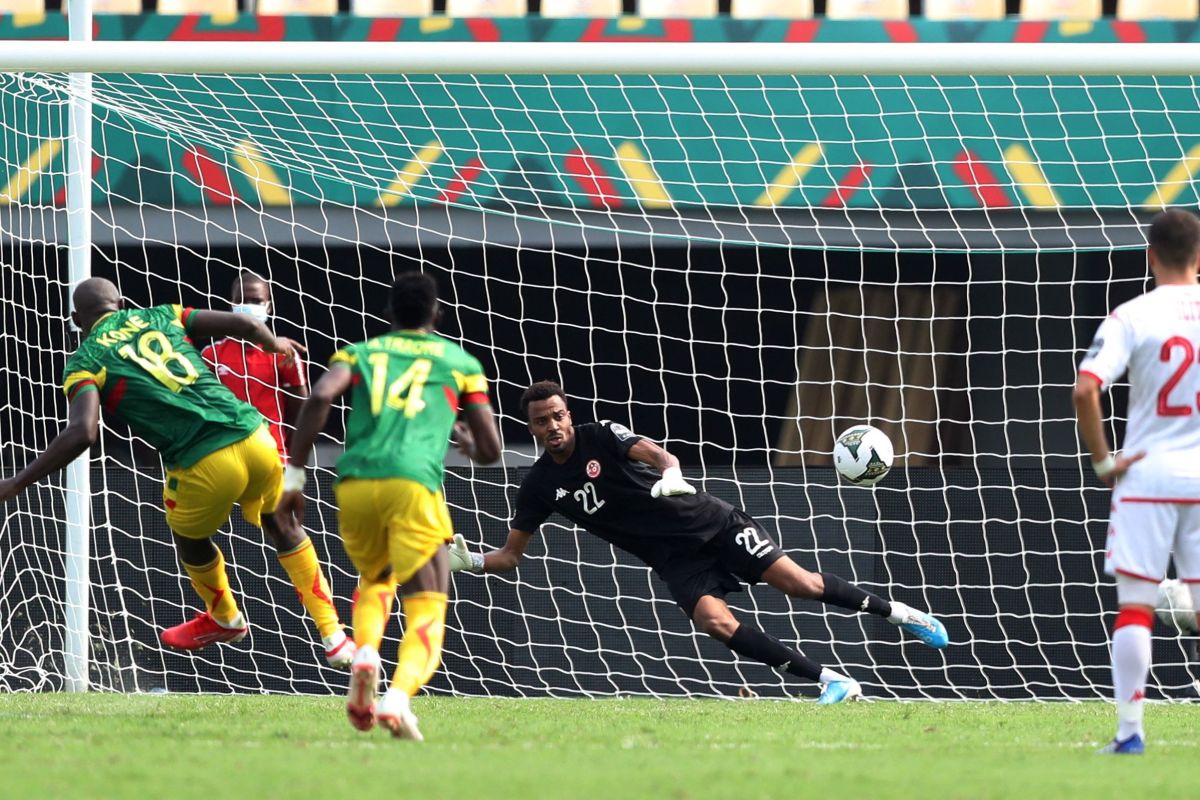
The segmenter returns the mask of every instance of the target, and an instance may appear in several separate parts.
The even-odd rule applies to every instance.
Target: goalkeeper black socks
[[[789,648],[781,642],[763,631],[743,622],[726,643],[727,647],[736,653],[776,668],[785,667],[787,672],[792,675],[816,681],[820,679],[822,667],[799,652]]]
[[[891,613],[891,604],[882,598],[858,587],[831,573],[820,573],[824,583],[824,592],[820,598],[821,602],[857,611],[864,612],[887,618]]]

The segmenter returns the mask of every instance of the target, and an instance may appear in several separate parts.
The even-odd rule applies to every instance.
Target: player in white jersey
[[[1114,489],[1105,563],[1106,572],[1116,577],[1119,611],[1113,630],[1113,678],[1118,717],[1118,735],[1101,753],[1143,753],[1143,700],[1151,657],[1151,632],[1158,583],[1164,578],[1173,552],[1177,576],[1189,585],[1196,608],[1200,609],[1200,322],[1200,286],[1196,279],[1200,256],[1200,219],[1187,211],[1172,209],[1155,216],[1149,229],[1147,256],[1157,288],[1119,306],[1099,327],[1092,345],[1080,365],[1074,396],[1079,427],[1098,477]],[[1109,449],[1100,402],[1100,392],[1127,372],[1130,386],[1127,427],[1123,455],[1114,455]]]

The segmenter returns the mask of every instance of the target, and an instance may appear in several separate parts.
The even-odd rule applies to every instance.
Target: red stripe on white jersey
[[[1135,497],[1122,497],[1119,502],[1151,504],[1172,504],[1193,505],[1200,504],[1200,498],[1157,498]]]
[[[1162,578],[1156,578],[1143,575],[1126,570],[1118,568],[1114,571],[1120,575],[1154,583],[1156,584],[1161,582]]]

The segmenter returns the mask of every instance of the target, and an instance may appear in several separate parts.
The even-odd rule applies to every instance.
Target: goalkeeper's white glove
[[[479,573],[483,571],[484,561],[483,555],[469,552],[464,537],[460,534],[455,534],[453,541],[449,549],[450,565],[450,572],[467,571]]]
[[[681,471],[678,467],[670,467],[663,472],[660,480],[655,483],[651,490],[652,498],[688,495],[695,495],[698,491],[683,478]]]

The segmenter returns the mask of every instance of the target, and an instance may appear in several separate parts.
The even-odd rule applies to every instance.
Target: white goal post
[[[755,592],[733,596],[733,606],[815,657],[860,673],[877,696],[1014,699],[1105,696],[1103,613],[1112,606],[1098,564],[1107,501],[1086,473],[1063,393],[1105,307],[1145,285],[1136,263],[1143,220],[1162,204],[1198,202],[1193,177],[1200,169],[1200,53],[1193,44],[979,44],[112,42],[11,42],[0,48],[0,267],[12,271],[0,297],[0,359],[14,365],[31,343],[28,368],[0,367],[0,389],[18,386],[0,408],[0,471],[29,461],[66,417],[56,386],[68,345],[64,292],[81,274],[55,270],[56,248],[103,253],[103,272],[146,301],[221,304],[229,278],[244,267],[268,272],[288,325],[318,353],[378,331],[390,270],[404,265],[434,270],[451,288],[454,334],[489,367],[506,427],[505,469],[452,472],[454,516],[475,548],[500,545],[518,472],[529,462],[515,399],[530,380],[563,375],[579,420],[616,415],[684,452],[708,490],[748,507],[805,566],[825,568],[947,616],[957,647],[946,657],[920,652],[868,620]],[[127,430],[107,428],[96,471],[73,466],[72,492],[49,486],[0,515],[0,687],[337,692],[340,678],[307,657],[312,633],[250,530],[232,528],[234,590],[266,596],[248,612],[262,646],[213,649],[191,658],[161,652],[153,633],[197,605],[176,574],[153,491],[160,478]],[[431,689],[466,694],[788,694],[795,688],[694,635],[645,568],[569,527],[549,526],[544,545],[514,576],[458,577],[444,672]],[[839,486],[826,464],[833,431],[854,421],[874,421],[895,439],[902,466],[874,492]],[[343,562],[325,486],[313,536],[336,565],[332,582],[346,620],[353,579]],[[1159,630],[1165,687],[1185,686],[1187,652]],[[91,494],[102,513],[88,541],[58,542],[54,530],[79,529]],[[93,148],[104,170],[79,190]],[[50,183],[69,180],[65,219]],[[96,118],[60,125],[63,106]],[[73,167],[54,160],[67,139]],[[86,222],[104,229],[93,248]]]

